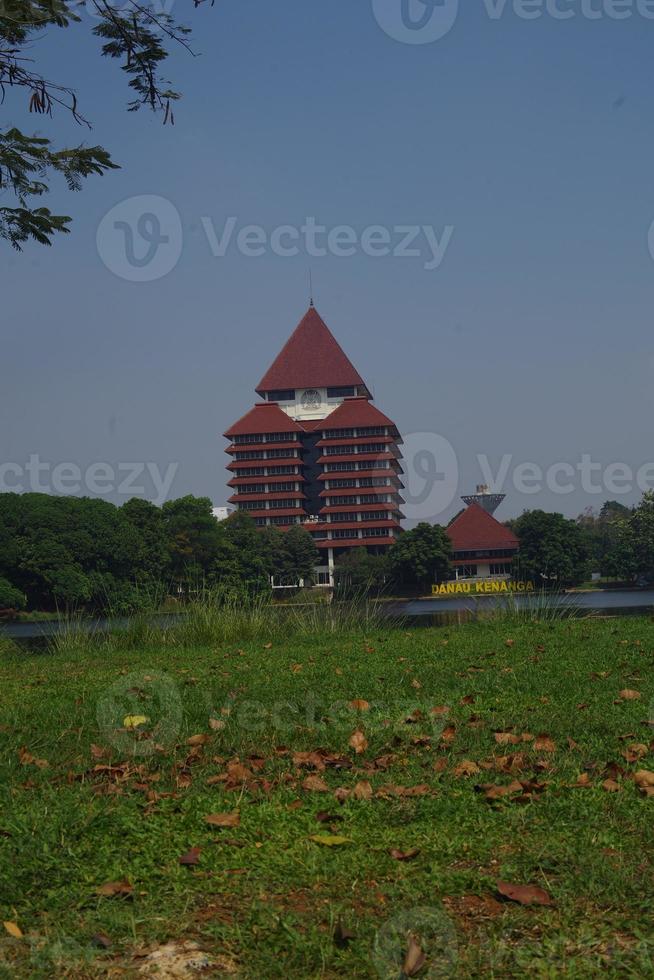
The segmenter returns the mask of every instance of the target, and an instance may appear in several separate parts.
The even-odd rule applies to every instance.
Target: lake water
[[[484,614],[502,606],[521,610],[542,609],[544,604],[550,608],[563,608],[573,616],[594,615],[612,616],[623,615],[654,615],[654,590],[637,590],[593,591],[543,597],[539,595],[513,595],[508,599],[502,595],[476,597],[464,596],[409,600],[390,603],[386,606],[389,616],[406,618],[411,625],[446,625],[483,618]],[[9,623],[0,625],[0,633],[17,641],[36,642],[54,636],[67,625],[57,621],[37,623]],[[80,626],[89,630],[121,629],[127,626],[129,619],[99,619],[84,620]],[[168,626],[179,617],[174,614],[154,618],[155,623]]]

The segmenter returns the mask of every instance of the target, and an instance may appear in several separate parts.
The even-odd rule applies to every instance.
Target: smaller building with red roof
[[[518,539],[506,526],[502,524],[477,501],[473,501],[455,517],[446,529],[452,544],[453,555],[452,561],[457,579],[471,579],[506,578],[511,575],[512,561],[518,551],[519,545]]]

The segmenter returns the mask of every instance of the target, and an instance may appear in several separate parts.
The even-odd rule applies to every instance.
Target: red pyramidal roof
[[[364,382],[312,304],[256,388],[259,394],[276,390],[322,387],[363,386]]]
[[[395,424],[379,410],[364,396],[347,398],[332,412],[325,418],[315,423],[314,429],[326,431],[343,428],[385,426],[395,429]]]
[[[275,403],[258,403],[223,434],[229,438],[237,435],[252,434],[262,434],[282,432],[293,432],[302,433],[302,428],[293,420]]]
[[[500,549],[517,549],[519,545],[518,540],[513,533],[477,504],[473,503],[458,515],[446,529],[447,533],[450,538],[454,552],[465,551],[482,551]]]

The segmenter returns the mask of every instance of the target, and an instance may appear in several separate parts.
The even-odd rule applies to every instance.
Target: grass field
[[[501,621],[447,629],[310,635],[183,647],[149,639],[142,649],[65,647],[55,654],[34,654],[0,646],[0,977],[235,976],[249,978],[654,976],[654,799],[647,796],[648,772],[654,770],[650,703],[654,697],[654,622],[642,619],[537,623]],[[538,888],[511,898],[498,893],[498,882]]]

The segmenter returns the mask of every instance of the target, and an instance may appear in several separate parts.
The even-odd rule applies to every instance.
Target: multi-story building
[[[259,527],[302,525],[311,533],[324,559],[317,572],[320,584],[332,584],[334,563],[349,549],[364,547],[376,554],[391,546],[401,531],[401,437],[395,424],[372,404],[372,394],[312,304],[256,388],[261,400],[224,434],[231,441],[226,451],[231,455],[229,485],[234,491],[228,502],[250,513]]]

